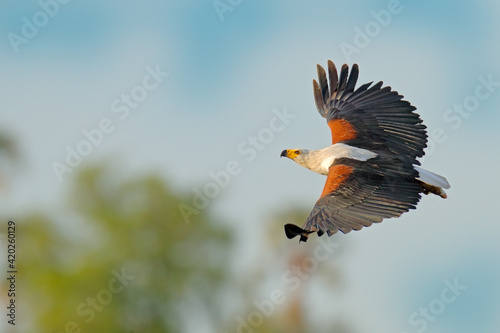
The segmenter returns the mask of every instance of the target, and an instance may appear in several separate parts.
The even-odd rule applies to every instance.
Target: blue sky
[[[1,129],[10,134],[18,141],[27,166],[15,172],[15,178],[9,180],[9,194],[3,197],[2,216],[15,216],[28,209],[60,206],[68,180],[58,181],[51,164],[65,159],[67,145],[74,148],[85,138],[81,131],[96,128],[104,117],[112,120],[115,127],[79,166],[103,159],[114,161],[117,169],[127,175],[150,171],[162,173],[174,187],[191,196],[192,188],[201,188],[211,181],[210,172],[221,172],[230,160],[237,160],[242,170],[210,205],[220,218],[249,235],[240,252],[254,262],[262,254],[255,250],[268,230],[269,214],[298,205],[310,209],[323,187],[323,178],[278,157],[282,149],[295,147],[320,148],[330,143],[328,130],[314,108],[311,85],[318,63],[324,65],[329,58],[339,64],[348,61],[360,63],[360,83],[383,80],[415,105],[431,132],[440,129],[438,137],[447,136],[425,160],[424,167],[446,176],[452,185],[447,201],[425,196],[416,211],[347,237],[353,245],[346,261],[346,273],[353,286],[343,304],[364,314],[358,328],[361,332],[377,326],[388,332],[412,331],[406,317],[439,293],[443,280],[458,276],[470,287],[427,331],[470,332],[463,319],[466,312],[479,332],[497,332],[500,324],[486,309],[499,309],[497,277],[500,273],[497,257],[499,227],[496,214],[498,146],[500,138],[496,132],[500,94],[497,87],[455,126],[443,117],[454,104],[463,104],[487,77],[500,82],[499,5],[495,2],[401,0],[389,23],[378,30],[368,44],[347,60],[340,47],[341,43],[354,44],[357,28],[363,31],[376,21],[372,12],[388,11],[390,1],[358,1],[354,3],[335,1],[243,1],[225,14],[222,22],[211,1],[72,1],[59,7],[58,11],[16,54],[8,38],[9,33],[21,34],[24,16],[30,21],[42,9],[37,1],[5,1],[0,4],[0,87],[3,94]],[[142,83],[148,68],[158,66],[169,75],[122,121],[110,104]],[[237,148],[269,126],[277,111],[290,113],[295,117],[248,161]],[[363,276],[378,283],[379,288],[365,289]]]

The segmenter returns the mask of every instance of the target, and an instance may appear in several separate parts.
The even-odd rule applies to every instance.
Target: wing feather
[[[324,104],[325,104],[329,97],[330,96],[328,88],[328,82],[326,77],[326,73],[323,67],[319,65],[317,65],[317,69],[318,75],[319,85],[321,92]]]
[[[354,64],[351,71],[347,84],[345,88],[345,91],[349,92],[353,92],[358,78],[359,72],[359,68],[357,64]]]
[[[349,68],[348,67],[345,63],[341,68],[340,76],[337,93],[341,92],[345,89],[347,81]]]
[[[338,75],[336,67],[332,61],[330,59],[328,62],[328,69],[330,85],[330,96],[333,96],[334,92],[337,90],[338,86]]]
[[[326,117],[325,113],[326,109],[325,108],[325,104],[323,99],[322,92],[318,83],[316,80],[313,80],[313,90],[316,106],[319,113],[324,117]]]

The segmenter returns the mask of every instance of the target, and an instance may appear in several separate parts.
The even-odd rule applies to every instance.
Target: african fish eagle
[[[418,167],[421,163],[416,159],[423,156],[427,140],[426,127],[412,105],[390,87],[382,87],[383,83],[379,82],[374,85],[370,82],[355,89],[359,71],[358,65],[354,64],[350,73],[347,65],[343,65],[338,76],[337,68],[332,61],[328,61],[328,81],[324,67],[317,66],[319,83],[313,79],[313,88],[317,111],[326,119],[332,135],[332,145],[319,150],[289,149],[282,151],[281,156],[288,157],[300,165],[327,177],[322,194],[302,227],[291,224],[285,224],[285,235],[290,239],[300,235],[300,241],[307,241],[309,234],[316,232],[320,236],[325,233],[330,236],[338,231],[345,233],[380,222],[385,218],[397,217],[410,209],[414,209],[421,197],[421,193],[427,194],[432,193],[444,198],[448,197],[444,190],[450,187],[446,178]]]

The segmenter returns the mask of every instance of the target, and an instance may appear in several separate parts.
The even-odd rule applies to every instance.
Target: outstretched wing
[[[411,168],[404,167],[409,163],[407,158],[395,157],[391,160],[386,156],[381,156],[365,162],[344,158],[339,159],[330,167],[323,193],[315,205],[307,220],[301,228],[291,225],[285,226],[287,237],[292,238],[300,234],[302,242],[307,240],[307,234],[317,232],[319,236],[326,232],[329,236],[339,231],[345,233],[363,228],[379,222],[386,218],[397,217],[410,209],[414,209],[421,197],[421,188],[415,180],[416,172]]]
[[[390,87],[382,87],[382,81],[376,84],[368,83],[354,90],[358,78],[359,70],[357,63],[353,65],[350,75],[348,66],[344,64],[341,69],[339,78],[335,65],[332,61],[328,61],[328,68],[329,86],[324,68],[317,65],[319,83],[314,79],[313,84],[314,95],[318,112],[326,119],[332,135],[332,144],[339,142],[347,142],[351,145],[377,152],[378,151],[388,151],[394,154],[403,154],[411,158],[414,164],[419,164],[416,158],[423,156],[427,140],[427,133],[420,117],[417,113],[413,112],[416,108],[406,101],[396,91],[392,91]]]

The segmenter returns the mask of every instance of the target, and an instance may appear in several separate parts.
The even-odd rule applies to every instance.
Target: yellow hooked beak
[[[287,157],[291,159],[295,159],[301,153],[300,150],[287,149],[282,151],[280,157]]]

